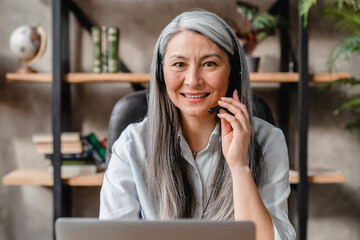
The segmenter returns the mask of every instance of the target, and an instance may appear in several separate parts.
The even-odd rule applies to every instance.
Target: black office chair
[[[108,164],[112,153],[112,147],[113,143],[117,140],[123,130],[131,123],[143,120],[147,113],[148,104],[149,90],[142,90],[140,91],[131,93],[125,96],[118,101],[113,108],[109,123],[107,140],[106,159],[106,165]],[[271,110],[269,106],[264,99],[258,96],[254,96],[253,100],[255,105],[254,112],[254,116],[261,118],[274,125],[275,123],[273,115]]]
[[[113,109],[110,117],[108,129],[107,143],[106,154],[106,167],[109,162],[112,152],[112,146],[114,142],[118,139],[122,131],[130,124],[135,122],[140,121],[146,116],[147,112],[148,104],[149,90],[143,90],[131,93],[118,100]]]

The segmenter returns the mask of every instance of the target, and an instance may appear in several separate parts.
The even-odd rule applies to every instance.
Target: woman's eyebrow
[[[222,57],[218,54],[214,53],[210,53],[210,54],[203,55],[200,59],[204,59],[212,57],[216,57],[222,59]],[[178,54],[174,54],[169,57],[170,59],[172,58],[187,59],[185,56]]]
[[[212,57],[216,57],[222,59],[222,58],[219,54],[213,53],[209,54],[207,54],[201,57],[201,59],[204,59]]]
[[[169,57],[170,59],[173,58],[188,59],[186,57],[178,54],[174,54]]]

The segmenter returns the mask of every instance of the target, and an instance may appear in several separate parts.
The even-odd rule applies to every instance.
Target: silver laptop
[[[227,221],[206,221],[188,220],[166,221],[101,221],[96,218],[58,218],[55,224],[56,240],[145,240],[207,240],[255,240],[255,225],[251,222],[241,221],[243,222]]]

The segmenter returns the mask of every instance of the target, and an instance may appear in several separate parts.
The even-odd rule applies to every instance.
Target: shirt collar
[[[220,143],[221,145],[221,138],[220,121],[217,121],[217,122],[210,136],[208,144],[206,148],[209,151],[214,152],[219,146]],[[180,144],[183,154],[184,157],[190,164],[195,166],[196,165],[194,161],[190,159],[192,159],[192,154],[189,146],[186,140],[182,134],[181,127],[177,135],[178,139],[180,139]]]
[[[210,143],[216,139],[221,140],[221,134],[220,125],[220,121],[217,121],[217,122],[214,129],[213,130],[210,137],[209,141]],[[182,131],[180,126],[178,133],[177,132],[177,137],[183,138],[183,136]]]

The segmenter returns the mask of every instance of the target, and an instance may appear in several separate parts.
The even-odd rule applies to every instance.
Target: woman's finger
[[[245,131],[251,131],[251,126],[249,120],[243,113],[244,112],[242,112],[235,114],[236,120],[237,118],[240,123],[242,127]]]
[[[233,93],[233,98],[238,101],[240,102],[239,95],[238,96],[238,91],[236,88]]]
[[[232,132],[231,124],[225,119],[221,117],[223,115],[219,115],[220,114],[226,114],[226,111],[222,109],[220,109],[220,110],[218,116],[221,120],[221,130],[222,136],[225,136]]]
[[[234,116],[230,114],[223,110],[222,109],[218,115],[218,116],[220,119],[225,120],[230,124],[232,129],[236,131],[241,129],[242,127],[239,120]],[[230,131],[229,131],[228,127],[227,130],[225,133],[227,133],[231,132],[231,128]]]
[[[220,106],[225,108],[229,110],[235,116],[240,114],[244,115],[247,120],[249,121],[249,115],[247,109],[245,105],[231,98],[220,98],[222,99],[218,101],[218,103]]]

